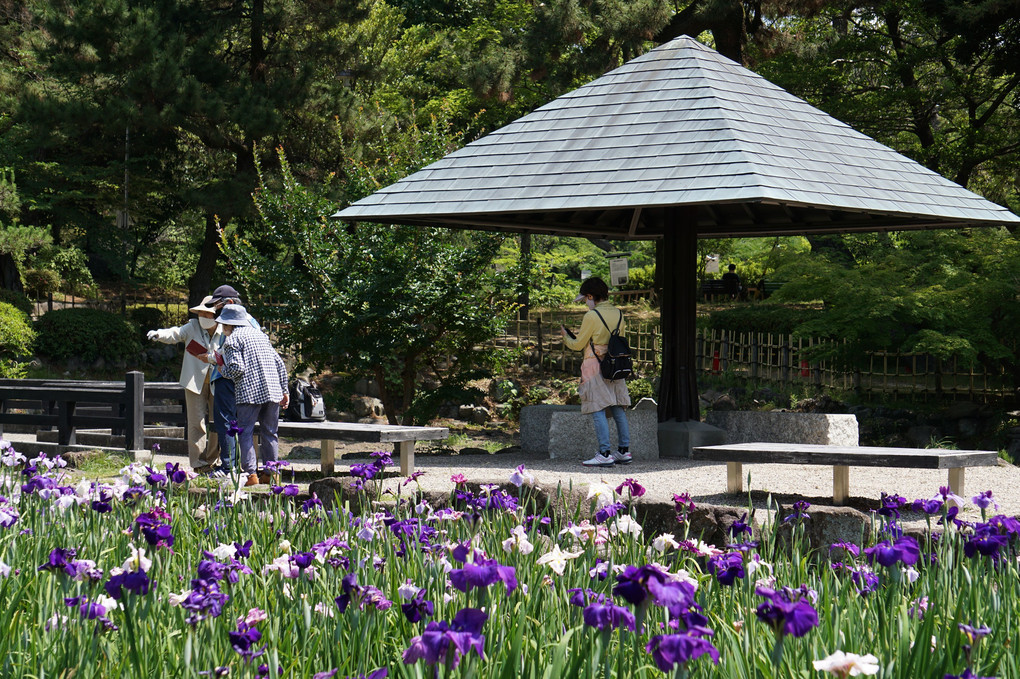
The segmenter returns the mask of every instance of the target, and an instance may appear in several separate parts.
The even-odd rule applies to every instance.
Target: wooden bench
[[[322,474],[329,476],[333,474],[335,469],[335,441],[379,443],[399,443],[400,470],[401,476],[410,476],[414,471],[414,451],[415,443],[420,440],[441,440],[449,437],[449,430],[444,427],[431,427],[333,422],[293,422],[281,420],[278,427],[278,436],[292,438],[320,439],[320,458]]]
[[[833,502],[838,505],[844,504],[849,496],[849,467],[854,466],[887,467],[925,469],[948,469],[948,483],[953,492],[964,497],[965,467],[998,465],[998,453],[991,451],[893,448],[887,447],[828,446],[829,445],[751,442],[745,443],[697,447],[693,448],[692,456],[694,460],[727,462],[727,492],[742,493],[742,463],[766,464],[831,465],[833,469]]]

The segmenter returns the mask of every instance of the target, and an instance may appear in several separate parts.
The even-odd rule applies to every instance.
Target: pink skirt
[[[582,413],[594,413],[611,406],[630,406],[631,402],[625,380],[605,380],[601,374],[598,357],[604,356],[607,350],[607,345],[595,345],[595,355],[591,350],[590,344],[584,349],[579,390],[579,395],[581,402]]]

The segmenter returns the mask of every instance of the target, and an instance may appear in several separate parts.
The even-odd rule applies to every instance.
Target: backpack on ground
[[[633,375],[633,362],[631,356],[631,351],[627,342],[619,333],[619,329],[622,322],[622,311],[615,329],[611,330],[599,312],[595,310],[603,324],[610,333],[606,354],[599,360],[602,377],[608,380],[627,379]],[[594,354],[594,343],[590,340]]]
[[[326,420],[324,402],[320,391],[306,380],[298,378],[292,381],[289,388],[290,400],[286,413],[286,418],[293,421],[322,421]]]

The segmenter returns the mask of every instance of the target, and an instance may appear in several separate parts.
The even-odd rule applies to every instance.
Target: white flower
[[[629,515],[624,515],[616,517],[610,525],[609,530],[612,535],[631,535],[636,537],[641,535],[642,531],[642,526]]]
[[[194,518],[198,521],[203,521],[207,518],[208,514],[208,509],[206,505],[202,504],[194,509],[192,513]]]
[[[226,561],[232,559],[236,556],[236,547],[232,544],[219,543],[219,545],[211,552],[217,561]]]
[[[285,554],[289,555],[292,550],[291,543],[285,539],[280,541],[278,547],[281,554]]]
[[[67,616],[55,613],[50,619],[48,619],[44,625],[44,630],[48,632],[64,629],[66,628],[69,621]]]
[[[0,561],[0,577],[9,577],[11,571],[11,567],[1,560]]]
[[[291,579],[299,577],[300,573],[300,568],[292,562],[289,556],[285,554],[278,557],[268,564],[263,569],[263,574],[267,574],[273,572],[278,572],[283,579]]]
[[[838,650],[822,660],[813,661],[813,665],[816,670],[828,672],[842,678],[850,676],[871,675],[877,674],[879,668],[877,656],[869,654],[863,656]]]
[[[909,583],[913,583],[917,581],[919,577],[919,572],[912,566],[910,566],[905,568],[901,568],[904,577]]]
[[[144,548],[136,548],[133,544],[129,546],[132,552],[130,557],[126,560],[122,566],[124,571],[138,572],[136,571],[147,572],[151,567],[152,561],[146,557]]]
[[[167,596],[167,601],[172,606],[180,606],[188,597],[191,593],[191,590],[183,590],[180,594],[170,592]]]
[[[228,499],[231,504],[238,504],[249,499],[249,494],[240,489],[237,489],[230,495]]]
[[[674,534],[664,533],[655,538],[652,543],[652,547],[660,554],[664,553],[668,549],[675,549],[679,548],[679,545],[674,538]]]
[[[699,539],[694,541],[693,544],[699,556],[708,557],[718,555],[723,553],[723,551],[710,544],[704,542]]]
[[[583,551],[569,552],[565,552],[561,551],[559,545],[554,545],[553,550],[539,557],[535,562],[539,565],[548,565],[558,575],[563,575],[566,566],[568,561],[574,559],[583,554]]]
[[[399,596],[405,600],[411,601],[423,589],[414,585],[411,580],[406,580],[405,583],[400,586],[397,591]]]
[[[503,549],[507,552],[512,552],[516,551],[522,554],[530,554],[534,549],[533,544],[529,541],[523,525],[518,525],[513,530],[510,537],[502,542]]]
[[[525,484],[529,485],[534,485],[535,479],[534,475],[527,471],[524,464],[521,464],[510,474],[509,481],[518,488]]]
[[[314,607],[314,612],[329,618],[335,618],[335,606],[326,604],[322,602],[317,602]]]
[[[145,484],[148,473],[145,466],[139,463],[132,463],[122,468],[119,472],[124,479],[125,484],[139,486]]]
[[[590,484],[587,500],[596,499],[597,507],[601,508],[615,501],[615,493],[612,487],[603,481]]]
[[[600,577],[604,579],[608,574],[609,561],[601,561],[593,567],[589,569],[589,576],[592,578]]]
[[[100,594],[95,598],[95,603],[103,607],[108,612],[118,609],[122,609],[123,607],[121,603],[112,597],[104,594]]]
[[[373,540],[376,534],[376,532],[370,525],[366,524],[361,527],[356,536],[361,540],[368,542]]]

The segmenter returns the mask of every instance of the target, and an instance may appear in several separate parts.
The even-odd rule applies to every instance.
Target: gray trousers
[[[236,408],[238,426],[243,430],[239,435],[239,455],[241,469],[248,474],[255,473],[257,466],[257,462],[253,438],[254,426],[257,421],[260,425],[260,452],[263,463],[271,461],[275,462],[278,458],[278,438],[277,433],[280,407],[278,403],[255,404],[247,404],[237,403]]]

